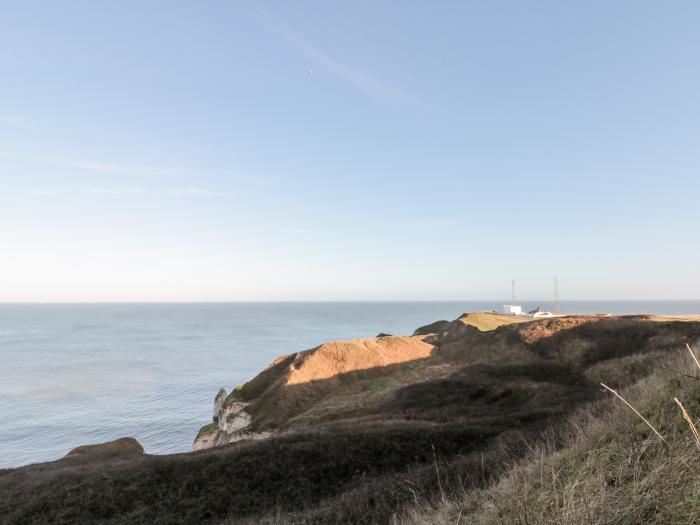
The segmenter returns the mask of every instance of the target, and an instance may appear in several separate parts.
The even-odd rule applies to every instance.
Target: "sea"
[[[128,435],[136,438],[150,454],[169,454],[189,451],[199,428],[211,421],[213,399],[220,387],[230,389],[252,378],[276,357],[311,348],[330,340],[376,336],[379,332],[409,336],[415,328],[440,319],[455,319],[463,312],[501,309],[498,301],[456,301],[452,302],[356,302],[61,304],[0,304],[0,469],[58,459],[76,446],[107,441]],[[562,313],[651,313],[672,315],[700,314],[700,301],[561,301]],[[552,308],[546,301],[525,301],[524,308]]]

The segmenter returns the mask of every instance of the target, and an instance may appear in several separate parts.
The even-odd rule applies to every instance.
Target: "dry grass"
[[[533,446],[527,458],[513,465],[505,476],[486,489],[469,492],[433,509],[412,509],[403,515],[403,522],[417,525],[457,523],[482,524],[628,524],[653,523],[657,524],[700,523],[700,471],[697,467],[700,436],[692,416],[680,398],[696,410],[700,409],[700,364],[691,348],[692,361],[680,355],[666,359],[668,366],[618,392],[606,386],[614,396],[571,414],[567,425]]]
[[[476,327],[481,331],[490,331],[504,325],[514,324],[518,324],[526,322],[532,322],[534,318],[528,317],[521,317],[509,315],[496,314],[487,312],[475,312],[471,313],[465,314],[458,319],[463,323]]]
[[[647,419],[643,416],[628,402],[619,394],[614,390],[609,387],[603,383],[600,383],[601,386],[610,392],[620,400],[634,412],[664,443],[668,444],[664,437],[659,433]]]
[[[688,424],[692,432],[699,450],[700,448],[700,434],[699,434],[695,424],[689,415],[682,403],[678,398],[674,397],[674,400],[679,407],[683,415],[683,417]]]

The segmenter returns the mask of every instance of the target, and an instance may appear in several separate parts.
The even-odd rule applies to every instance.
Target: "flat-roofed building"
[[[507,315],[523,315],[522,308],[520,305],[508,304],[503,306],[503,313]]]

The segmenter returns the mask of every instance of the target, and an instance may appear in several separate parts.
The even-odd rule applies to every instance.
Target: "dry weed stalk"
[[[432,451],[434,462],[437,477],[438,485],[440,492],[443,504],[447,503],[446,502],[446,499],[445,494],[443,490],[441,481],[440,477],[440,473],[438,467],[435,451],[435,446],[431,442]]]
[[[694,437],[697,446],[700,450],[700,435],[695,424],[680,400],[674,397],[674,400],[680,408],[681,411],[684,418],[688,424]],[[697,357],[690,344],[686,343],[686,347],[688,351],[692,357],[698,369],[700,369],[700,363]]]
[[[603,383],[600,383],[602,387],[603,387],[609,391],[624,403],[639,417],[640,417],[647,426],[667,445],[669,445],[665,438],[659,433],[647,419],[643,416],[629,403],[620,395],[614,390]]]
[[[653,427],[649,421],[645,418],[628,402],[614,390],[601,382],[601,386],[602,386],[613,394],[623,402],[641,418],[645,423],[664,443],[668,445],[668,443],[658,431]],[[692,419],[679,399],[675,397],[673,399],[680,408],[681,411],[684,418],[688,424],[693,434],[697,446],[700,450],[700,434]],[[700,363],[691,346],[686,342],[686,347],[698,369],[700,369]]]
[[[688,343],[686,343],[686,347],[691,355],[694,361],[698,368],[699,370],[700,368],[700,363],[697,358],[694,352],[691,347]]]
[[[674,397],[674,401],[677,403],[681,410],[684,418],[688,424],[692,432],[699,450],[700,448],[700,435],[695,425],[681,402],[678,398]]]

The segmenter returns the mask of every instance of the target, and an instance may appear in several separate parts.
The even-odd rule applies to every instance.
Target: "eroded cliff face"
[[[396,336],[331,342],[310,350],[278,358],[250,382],[240,386],[228,395],[222,388],[214,399],[213,422],[200,430],[193,445],[193,450],[199,450],[247,439],[260,439],[268,437],[274,432],[289,428],[289,421],[329,390],[336,389],[350,374],[361,374],[363,378],[380,376],[389,373],[389,367],[400,363],[428,358],[436,349],[421,336],[406,337]]]
[[[252,416],[245,410],[249,403],[227,399],[226,392],[222,387],[216,397],[214,403],[213,423],[202,428],[193,445],[194,451],[213,447],[248,439],[261,439],[272,435],[270,431],[255,432],[249,429],[252,422]]]

